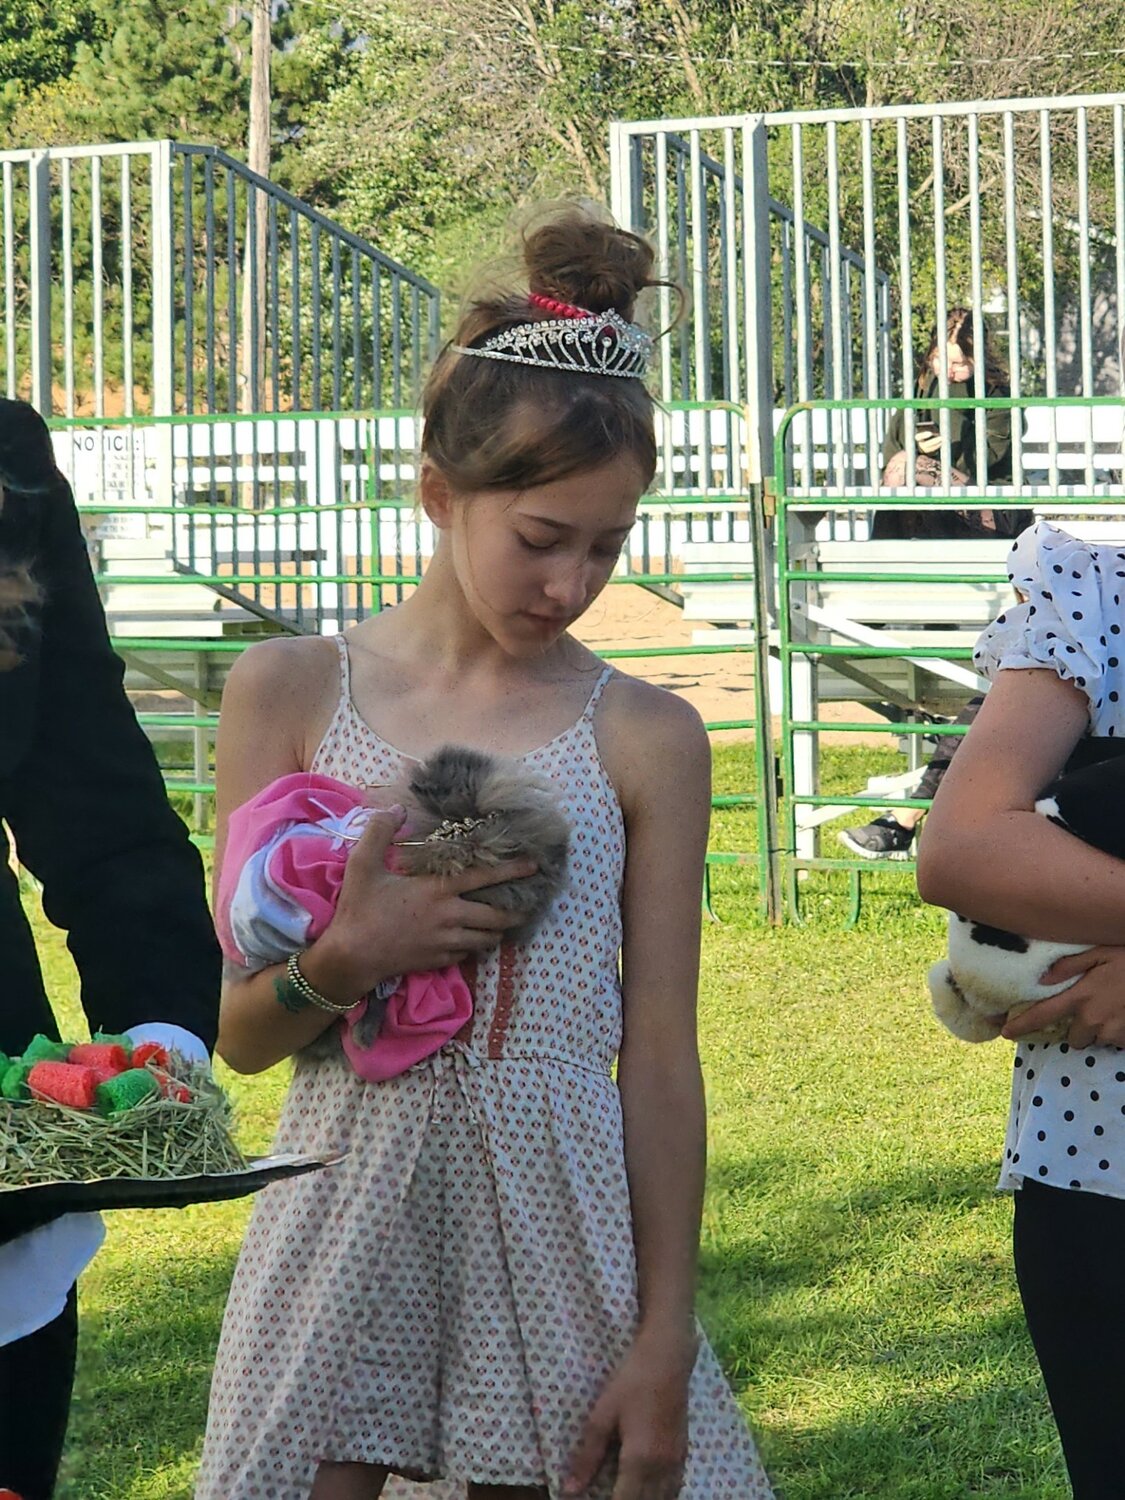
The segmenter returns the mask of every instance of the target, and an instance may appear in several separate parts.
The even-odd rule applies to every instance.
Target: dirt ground
[[[607,588],[572,632],[593,649],[691,646],[696,631],[706,631],[717,644],[723,644],[724,630],[684,619],[681,609],[638,585],[614,584]],[[691,702],[707,722],[753,718],[754,710],[750,656],[740,653],[618,660],[617,667],[681,694]],[[826,703],[822,709],[824,719],[881,722],[871,710],[858,704]],[[885,734],[822,736],[824,740],[886,747]],[[750,738],[753,731],[730,731],[729,738]]]
[[[695,631],[705,632],[721,645],[725,632],[698,622],[684,620],[681,609],[638,585],[615,584],[607,588],[574,630],[574,634],[594,649],[679,647],[692,645]],[[753,686],[750,657],[742,652],[617,660],[618,667],[685,696],[707,722],[752,719],[754,715]],[[175,711],[189,707],[179,694],[155,690],[131,693],[135,709],[144,712]],[[827,703],[822,706],[823,719],[881,722],[871,710],[858,704]],[[833,736],[829,733],[822,736],[825,741],[886,747],[886,734]],[[724,731],[726,739],[752,738],[752,731]],[[773,728],[778,732],[776,714]]]

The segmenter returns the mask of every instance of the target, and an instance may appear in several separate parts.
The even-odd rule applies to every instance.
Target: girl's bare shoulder
[[[710,746],[706,730],[698,711],[685,699],[671,691],[618,671],[608,681],[595,724],[599,753],[624,805],[638,798],[645,800],[673,789],[688,796],[695,789],[709,792]]]
[[[305,739],[315,735],[318,726],[322,735],[332,717],[340,690],[339,650],[334,640],[320,636],[277,637],[255,644],[240,655],[229,673],[223,695],[223,715],[252,720],[264,726],[280,723]]]

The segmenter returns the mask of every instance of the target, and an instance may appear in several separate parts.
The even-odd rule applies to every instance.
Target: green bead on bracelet
[[[292,953],[286,963],[283,979],[280,975],[275,981],[275,993],[278,1001],[288,1010],[295,1014],[309,1005],[336,1016],[348,1015],[367,997],[362,995],[356,1000],[347,1004],[339,1004],[326,998],[310,984],[300,970],[297,953]]]

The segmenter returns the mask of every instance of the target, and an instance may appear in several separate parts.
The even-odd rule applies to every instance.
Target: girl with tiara
[[[524,234],[527,288],[477,298],[437,361],[425,390],[420,501],[438,536],[433,558],[413,596],[334,639],[275,640],[249,650],[229,677],[218,752],[219,862],[229,813],[284,774],[314,770],[356,785],[385,785],[449,741],[518,758],[552,783],[572,829],[567,884],[533,937],[519,947],[504,936],[519,920],[469,898],[481,885],[532,873],[525,863],[440,880],[388,873],[383,857],[404,816],[398,807],[374,815],[349,858],[333,920],[299,958],[225,983],[218,1051],[249,1074],[294,1054],[297,1063],[276,1147],[300,1153],[350,1152],[336,1168],[267,1189],[259,1198],[234,1278],[214,1378],[198,1500],[561,1500],[766,1500],[771,1493],[748,1430],[691,1311],[704,1173],[705,1111],[696,1039],[700,893],[709,815],[709,744],[694,710],[673,695],[605,667],[567,632],[607,584],[657,465],[652,401],[643,384],[652,342],[632,320],[637,294],[655,282],[649,246],[584,209],[565,208]],[[387,977],[458,963],[472,980],[473,1016],[454,1041],[396,1078],[369,1084],[349,1068],[340,1046],[308,1045]]]

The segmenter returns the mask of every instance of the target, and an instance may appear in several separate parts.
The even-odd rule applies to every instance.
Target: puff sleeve
[[[1011,605],[982,633],[974,652],[974,666],[991,681],[1000,670],[1049,668],[1084,692],[1090,704],[1090,734],[1100,738],[1125,734],[1125,671],[1125,639],[1122,635],[1122,600],[1125,596],[1125,550],[1086,543],[1044,520],[1020,534],[1011,547],[1006,568],[1014,588],[1026,601]]]

